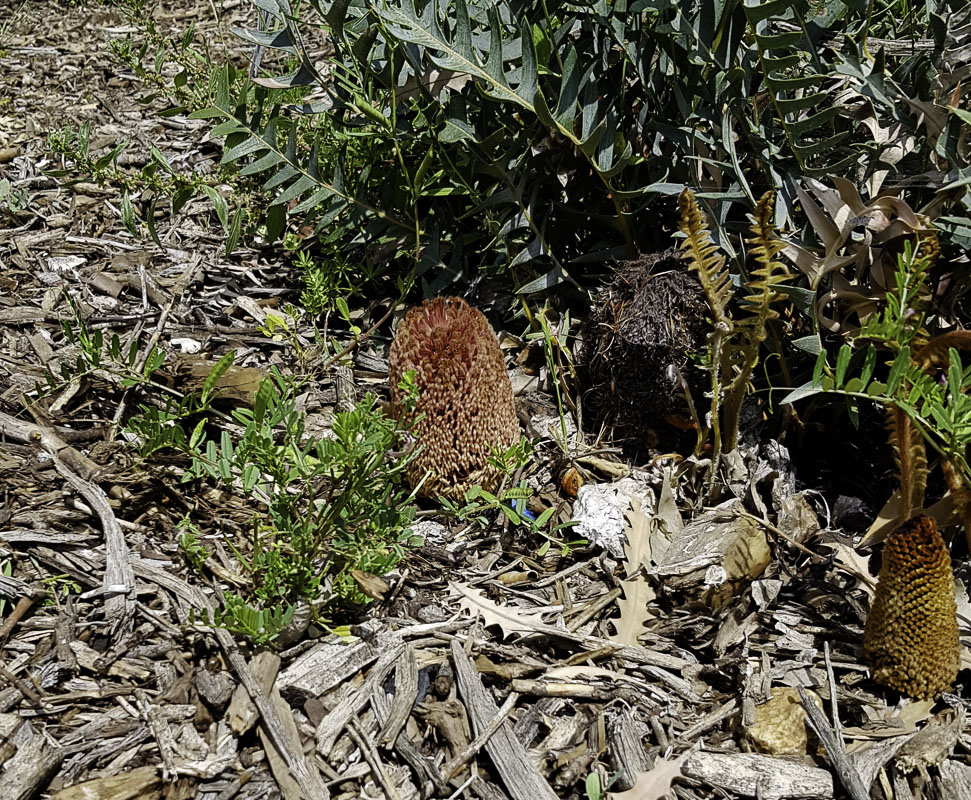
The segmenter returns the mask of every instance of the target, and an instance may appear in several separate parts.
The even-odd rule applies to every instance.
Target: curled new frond
[[[949,362],[949,352],[951,348],[961,351],[971,351],[971,330],[953,330],[933,338],[917,351],[915,355],[915,361],[923,370],[930,370],[936,368],[945,368]]]
[[[696,272],[712,310],[715,323],[730,328],[731,322],[728,312],[728,304],[731,298],[731,278],[726,267],[726,259],[717,249],[712,239],[706,222],[692,191],[686,188],[680,193],[678,204],[680,213],[679,230],[686,236],[681,246],[683,258],[687,260],[690,268]]]
[[[926,451],[922,436],[905,411],[896,406],[889,406],[887,412],[888,416],[889,440],[897,465],[902,506],[899,512],[902,520],[908,519],[914,511],[923,507],[927,475],[927,464]]]
[[[776,257],[786,245],[777,235],[773,220],[775,193],[769,190],[760,198],[751,217],[752,223],[750,227],[751,236],[746,240],[752,254],[759,266],[751,272],[751,278],[746,285],[747,292],[741,303],[743,310],[750,316],[738,322],[750,329],[758,343],[766,337],[766,321],[779,317],[772,304],[781,295],[774,290],[775,286],[791,278],[791,272]]]

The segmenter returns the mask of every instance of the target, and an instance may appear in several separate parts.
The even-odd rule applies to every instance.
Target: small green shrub
[[[315,437],[306,435],[303,413],[296,407],[300,386],[274,369],[258,390],[253,408],[234,409],[232,428],[210,433],[210,416],[185,413],[185,406],[172,404],[167,413],[146,405],[128,427],[139,437],[143,454],[172,446],[192,459],[182,481],[212,480],[226,492],[257,505],[249,522],[247,540],[228,543],[250,585],[226,603],[218,618],[224,624],[252,637],[260,619],[269,625],[256,638],[271,640],[281,620],[289,619],[298,603],[309,602],[322,614],[336,606],[365,601],[351,575],[352,569],[382,575],[394,568],[413,539],[409,527],[417,510],[401,481],[409,456],[391,460],[401,434],[395,422],[381,411],[374,396],[368,395],[352,410],[335,414],[331,436]],[[200,520],[185,524],[180,543],[194,569],[205,569],[197,528]]]
[[[971,367],[964,366],[959,351],[971,349],[971,340],[966,331],[956,331],[929,338],[925,325],[927,321],[927,297],[924,287],[935,248],[930,252],[907,241],[899,257],[894,286],[887,293],[885,305],[864,324],[853,341],[841,346],[832,365],[825,350],[819,352],[811,381],[791,392],[783,401],[789,403],[820,393],[832,393],[847,398],[852,415],[859,400],[869,400],[902,411],[925,442],[958,470],[966,486],[971,486],[971,471],[967,458],[967,448],[971,441]]]
[[[165,365],[165,353],[155,348],[143,357],[135,343],[123,350],[117,336],[90,329],[77,315],[74,323],[63,324],[65,340],[78,348],[77,360],[49,378],[50,390],[85,376],[100,375],[107,385],[136,392],[140,408],[126,422],[143,459],[162,451],[174,451],[186,457],[182,483],[214,482],[230,497],[226,505],[245,517],[245,538],[233,539],[217,526],[247,583],[233,591],[211,621],[265,643],[277,636],[301,603],[309,603],[324,618],[336,608],[367,602],[351,575],[355,570],[382,575],[393,569],[414,540],[409,528],[417,509],[402,477],[415,451],[401,452],[401,427],[382,411],[375,396],[368,395],[351,410],[335,414],[329,434],[319,437],[306,434],[304,412],[297,406],[303,384],[275,369],[259,386],[252,408],[242,406],[228,413],[218,409],[220,379],[232,366],[235,353],[230,351],[218,361],[198,391],[183,394],[157,381],[155,373]],[[197,573],[208,576],[210,551],[204,544],[204,533],[212,535],[211,521],[189,515],[178,524],[180,550]],[[401,391],[414,402],[416,387],[406,374]]]
[[[896,172],[913,175],[932,166],[963,176],[969,162],[959,146],[967,101],[944,113],[969,59],[958,47],[968,17],[937,5],[900,23],[888,2],[857,4],[702,2],[688,7],[673,0],[552,6],[540,0],[510,2],[395,0],[381,4],[318,0],[294,14],[286,2],[260,1],[269,28],[237,31],[244,40],[282,54],[282,63],[266,62],[248,91],[220,85],[215,103],[194,115],[217,120],[213,135],[226,137],[224,161],[259,179],[272,207],[321,232],[354,231],[360,243],[382,247],[425,282],[429,294],[442,294],[470,263],[484,276],[511,275],[519,292],[539,291],[571,278],[571,265],[606,259],[624,251],[660,249],[667,198],[689,185],[712,216],[715,240],[734,261],[739,257],[737,230],[766,189],[779,191],[776,225],[797,219],[794,183],[805,176],[848,174],[874,197]],[[265,92],[278,86],[313,88],[317,102],[272,103]],[[327,75],[320,74],[308,43],[326,35],[335,48]],[[329,146],[321,132],[371,147],[371,158]],[[934,112],[927,126],[901,106]],[[911,48],[917,37],[932,38],[937,50]],[[875,58],[868,49],[868,37],[885,37]]]

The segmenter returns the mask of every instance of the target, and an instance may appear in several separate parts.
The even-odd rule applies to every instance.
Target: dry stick
[[[501,726],[485,744],[484,748],[502,779],[508,794],[515,800],[556,800],[556,794],[528,756],[525,748],[515,736],[509,724]],[[451,654],[458,690],[467,710],[473,730],[484,730],[499,710],[490,693],[485,687],[469,656],[457,640],[451,642]]]
[[[512,691],[496,715],[483,730],[480,734],[475,737],[472,742],[456,755],[442,767],[441,775],[444,782],[448,782],[467,762],[471,760],[494,734],[506,719],[514,707],[519,695]]]
[[[302,752],[294,752],[275,708],[253,675],[231,634],[223,628],[216,627],[211,631],[222,649],[228,662],[249,694],[254,705],[261,716],[263,728],[299,786],[305,800],[329,800],[330,796],[318,770],[310,765]],[[133,566],[141,578],[157,584],[179,596],[194,608],[205,611],[211,616],[215,614],[215,608],[206,595],[198,588],[190,585],[173,574],[136,559]]]
[[[173,755],[175,745],[172,734],[167,723],[160,715],[157,707],[152,704],[146,692],[137,687],[134,691],[138,709],[143,719],[147,722],[156,742],[162,762],[161,769],[163,781],[178,781],[178,774]]]
[[[23,680],[19,678],[0,664],[0,678],[7,681],[10,685],[16,689],[34,706],[38,708],[43,708],[44,704],[41,696],[37,693]]]
[[[802,687],[797,687],[803,708],[810,724],[817,736],[823,744],[835,768],[840,781],[853,800],[870,800],[870,795],[857,770],[847,756],[834,730],[830,725],[821,709],[810,699]]]
[[[830,692],[831,715],[833,720],[834,731],[836,735],[841,747],[845,747],[845,742],[842,732],[842,726],[839,718],[837,694],[834,673],[832,665],[829,641],[825,639],[824,644],[824,655]]]
[[[824,563],[830,559],[826,556],[816,553],[800,543],[794,540],[768,521],[762,518],[745,511],[738,511],[738,515],[749,519],[761,525],[768,531],[811,557],[815,563]],[[875,590],[877,584],[868,576],[850,569],[840,564],[834,562],[832,566],[838,570],[843,572],[866,584],[869,588]]]
[[[365,340],[379,327],[392,316],[398,303],[393,303],[389,308],[382,318],[363,333],[357,336],[344,348],[326,361],[321,369],[326,370],[334,363],[338,361]]]
[[[75,472],[87,479],[102,468],[66,442],[51,428],[47,426],[25,422],[0,411],[0,434],[15,441],[37,447],[51,455],[57,455]]]
[[[374,779],[378,783],[389,800],[399,800],[400,796],[389,779],[383,765],[374,749],[369,745],[366,735],[361,731],[358,722],[352,719],[347,727],[348,732],[357,745],[369,766]]]
[[[44,597],[43,593],[40,598],[33,596],[25,596],[20,598],[10,615],[5,619],[3,624],[0,628],[0,639],[5,639],[12,631],[17,624],[30,609],[38,599]]]
[[[615,599],[620,596],[622,592],[620,588],[616,588],[611,590],[595,601],[589,604],[572,619],[567,625],[568,630],[575,632],[576,631],[603,609],[612,604]]]
[[[128,546],[120,526],[111,508],[106,494],[98,485],[82,479],[71,471],[57,455],[52,455],[52,460],[58,471],[69,484],[84,497],[101,521],[105,538],[106,561],[102,587],[104,593],[106,618],[111,621],[113,634],[119,638],[131,631],[136,603],[135,580]]]
[[[76,473],[83,472],[88,478],[99,470],[99,466],[63,441],[51,428],[25,423],[0,411],[0,434],[31,445],[47,452],[58,472],[76,491],[82,495],[100,519],[105,537],[106,563],[103,585],[106,617],[112,621],[114,635],[121,636],[131,631],[135,607],[135,585],[129,550],[120,526],[102,488]]]

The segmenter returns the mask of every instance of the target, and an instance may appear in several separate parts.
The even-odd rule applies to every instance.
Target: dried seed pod
[[[911,697],[920,699],[938,696],[953,684],[959,667],[959,643],[953,578],[948,550],[930,517],[918,516],[896,529],[886,541],[876,594],[865,625],[863,656],[872,669],[875,680]]]
[[[499,474],[487,462],[491,448],[505,450],[519,439],[519,429],[512,389],[495,333],[483,314],[459,298],[436,298],[408,312],[398,330],[390,350],[389,379],[393,414],[408,422],[423,414],[414,429],[422,449],[408,467],[407,477],[414,486],[429,472],[429,476],[420,491],[424,496],[459,498],[473,485],[493,486]],[[415,370],[418,398],[416,408],[408,413],[398,386],[407,370]]]
[[[705,352],[706,338],[711,329],[710,312],[697,277],[690,272],[674,247],[661,253],[641,255],[638,259],[617,264],[615,278],[599,292],[591,308],[577,360],[583,403],[583,422],[589,432],[598,435],[605,427],[615,443],[621,444],[628,456],[640,460],[652,449],[669,450],[695,441],[695,434],[681,432],[690,426],[691,415],[677,371],[687,384],[697,409],[705,409],[704,393],[710,382],[706,372],[691,365],[691,357]]]

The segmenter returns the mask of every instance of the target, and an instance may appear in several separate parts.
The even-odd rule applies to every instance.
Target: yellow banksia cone
[[[499,474],[487,461],[491,448],[503,451],[519,440],[519,429],[512,389],[495,333],[484,315],[459,298],[436,298],[410,310],[399,327],[390,350],[389,375],[392,411],[398,419],[409,422],[422,415],[413,428],[421,449],[405,473],[413,486],[430,473],[419,492],[425,496],[459,499],[475,484],[491,488]],[[417,404],[413,411],[407,411],[399,384],[408,370],[414,370],[418,393]]]
[[[865,625],[863,652],[864,659],[870,666],[875,680],[915,699],[933,698],[948,690],[955,680],[959,667],[959,643],[953,578],[948,550],[931,517],[918,516],[896,529],[887,539],[875,597]]]

